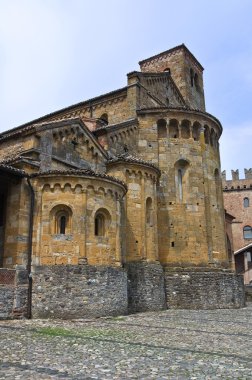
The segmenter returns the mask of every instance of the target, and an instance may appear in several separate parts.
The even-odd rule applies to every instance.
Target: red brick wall
[[[252,187],[249,186],[252,184],[252,179],[244,179],[240,180],[236,179],[238,180],[223,181],[224,195],[224,206],[227,212],[234,216],[235,218],[232,224],[233,239],[234,251],[235,251],[252,242],[252,239],[244,239],[243,232],[244,226],[252,226]],[[244,199],[246,196],[249,200],[249,207],[244,207]]]

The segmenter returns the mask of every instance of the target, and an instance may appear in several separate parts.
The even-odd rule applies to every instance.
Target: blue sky
[[[204,67],[204,84],[207,111],[216,116],[222,123],[224,130],[221,140],[222,169],[230,170],[239,168],[243,178],[243,168],[252,167],[251,152],[252,126],[252,25],[251,21],[252,7],[252,0],[177,0],[176,2],[167,0],[59,0],[0,0],[0,132],[9,129],[56,110],[126,85],[126,73],[139,69],[138,61],[183,43],[188,47]]]

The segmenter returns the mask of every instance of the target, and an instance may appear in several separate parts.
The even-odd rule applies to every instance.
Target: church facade
[[[0,299],[2,318],[23,316],[70,318],[124,314],[131,312],[171,308],[215,308],[240,307],[244,305],[243,279],[232,272],[232,263],[228,257],[224,223],[224,212],[220,171],[219,140],[222,130],[220,121],[205,111],[202,66],[184,44],[140,62],[140,70],[128,74],[128,83],[125,87],[66,108],[1,134],[0,139]]]

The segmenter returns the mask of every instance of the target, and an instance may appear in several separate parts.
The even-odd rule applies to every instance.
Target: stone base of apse
[[[1,268],[0,271],[0,319],[17,319],[22,318],[27,316],[27,307],[28,285],[28,272],[21,266],[15,269],[9,269]]]
[[[168,308],[177,309],[210,309],[233,308],[240,308],[245,306],[245,296],[243,278],[241,275],[237,275],[229,271],[221,270],[212,271],[201,269],[193,269],[189,270],[187,269],[169,268],[165,267],[165,279],[167,306]]]
[[[86,318],[108,316],[114,316],[127,314],[127,275],[125,270],[121,268],[109,267],[98,267],[87,265],[63,265],[59,266],[38,266],[34,268],[33,279],[32,314],[32,318],[56,318],[67,319]]]
[[[126,267],[128,275],[128,312],[131,313],[149,311],[155,311],[159,310],[166,309],[165,295],[164,276],[164,272],[162,266],[156,262],[152,263],[144,262],[134,262],[126,264]]]
[[[239,308],[245,306],[245,297],[243,277],[226,270],[188,269],[163,267],[158,263],[134,262],[126,264],[125,268],[113,267],[100,267],[84,265],[37,266],[33,268],[32,313],[32,318],[54,318],[69,319],[124,315],[130,313],[161,310],[166,308],[179,309],[200,309]],[[28,278],[26,269],[21,268],[10,270],[0,268],[0,319],[13,319],[27,317]]]

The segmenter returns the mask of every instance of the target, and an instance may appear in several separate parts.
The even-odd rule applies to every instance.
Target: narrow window
[[[179,159],[175,164],[175,176],[176,192],[176,196],[177,202],[182,203],[186,203],[188,198],[188,185],[189,175],[188,170],[189,166],[189,162],[183,159]]]
[[[157,126],[158,138],[166,138],[167,136],[167,130],[166,121],[163,119],[159,119],[157,122]]]
[[[104,236],[105,234],[105,218],[103,214],[99,213],[98,213],[95,218],[95,236]]]
[[[147,226],[152,226],[153,221],[152,220],[152,212],[153,214],[152,205],[152,200],[149,196],[149,198],[147,198],[146,203],[146,222]]]
[[[216,205],[218,207],[220,207],[221,203],[222,195],[222,184],[219,172],[219,171],[216,167],[214,174],[215,183],[215,187]]]
[[[51,221],[50,224],[51,234],[59,234],[63,235],[67,234],[71,234],[72,228],[72,211],[68,206],[64,205],[58,205],[53,208],[50,213],[50,217]]]
[[[245,197],[243,201],[244,205],[245,208],[249,207],[249,198]]]
[[[243,233],[244,239],[252,239],[252,230],[251,226],[245,226],[243,229]]]
[[[194,83],[194,73],[192,69],[190,69],[190,77],[191,87],[193,87]]]
[[[194,82],[196,90],[199,91],[199,82],[198,75],[199,74],[195,73],[194,78]]]
[[[100,117],[100,119],[104,125],[108,125],[108,114],[107,113],[103,113]]]
[[[186,139],[190,138],[190,122],[187,120],[183,120],[181,123],[181,138]]]
[[[60,234],[65,234],[66,228],[66,215],[65,217],[64,215],[60,217],[59,224],[59,230]]]
[[[181,202],[183,198],[183,178],[182,169],[178,169],[178,184],[179,198]]]
[[[175,119],[171,119],[169,125],[169,137],[172,138],[177,138],[179,136],[178,121]]]

